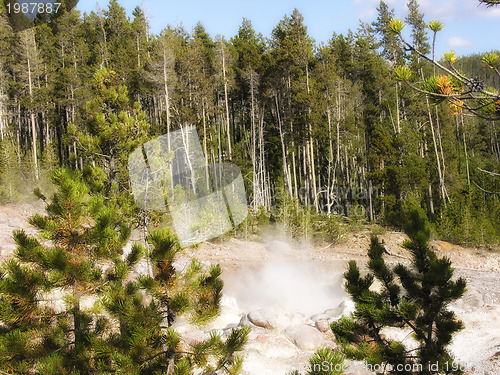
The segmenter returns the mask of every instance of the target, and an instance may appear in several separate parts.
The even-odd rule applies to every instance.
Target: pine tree
[[[193,345],[184,344],[171,325],[180,314],[188,315],[191,321],[200,324],[217,316],[223,283],[220,278],[220,268],[214,265],[208,270],[194,259],[185,272],[178,272],[174,266],[175,258],[181,249],[175,237],[167,230],[151,232],[147,249],[139,244],[133,244],[128,254],[122,254],[132,229],[122,219],[113,203],[100,194],[94,194],[84,181],[80,172],[57,170],[52,177],[57,190],[50,201],[37,190],[37,195],[47,203],[45,215],[35,214],[29,221],[40,233],[40,238],[29,236],[22,230],[14,231],[14,238],[17,245],[15,258],[2,265],[0,287],[0,370],[25,374],[94,374],[113,373],[136,374],[171,374],[175,367],[179,373],[190,374],[201,369],[205,374],[238,373],[243,361],[237,354],[246,342],[248,328],[234,329],[225,340],[214,334],[207,340]],[[144,255],[148,257],[153,271],[135,278],[131,272]]]
[[[491,7],[496,6],[500,4],[500,1],[498,0],[479,0],[480,3],[486,5],[487,7]]]
[[[102,340],[107,326],[106,318],[97,315],[98,309],[94,302],[100,291],[119,270],[124,273],[120,253],[130,234],[130,228],[121,224],[115,210],[105,204],[101,196],[89,196],[88,188],[77,175],[65,170],[58,170],[51,178],[58,189],[46,207],[47,215],[34,215],[29,222],[42,233],[40,239],[29,236],[22,230],[14,231],[14,239],[17,245],[15,257],[2,266],[0,319],[3,324],[0,342],[0,353],[3,370],[26,373],[36,368],[41,373],[92,373],[98,366],[92,348],[94,343]],[[39,198],[47,199],[38,191]],[[93,306],[84,308],[84,302]]]
[[[408,216],[405,232],[411,238],[404,245],[412,254],[412,266],[408,267],[402,264],[390,268],[383,258],[385,249],[376,237],[372,238],[369,253],[369,273],[362,277],[355,261],[349,262],[349,269],[345,274],[346,288],[356,304],[356,310],[352,318],[345,317],[332,325],[332,329],[348,355],[358,359],[364,359],[371,364],[387,364],[392,366],[391,373],[402,374],[433,374],[442,373],[446,368],[446,373],[458,373],[453,371],[453,359],[445,347],[450,344],[454,333],[462,329],[463,325],[448,308],[449,303],[460,298],[466,291],[466,282],[462,278],[452,281],[453,269],[448,258],[440,258],[430,249],[428,244],[430,233],[427,222],[418,211],[412,211]],[[408,350],[402,342],[385,337],[380,331],[385,327],[407,328],[411,330],[418,345],[416,351]],[[381,292],[375,291],[371,287],[376,278],[382,285]]]
[[[307,28],[304,23],[304,17],[295,8],[290,16],[285,16],[273,30],[271,44],[271,55],[274,64],[273,71],[275,82],[273,89],[278,94],[276,107],[277,105],[280,118],[280,139],[283,151],[283,158],[284,180],[291,195],[299,196],[299,189],[305,192],[301,196],[303,204],[307,206],[313,203],[318,209],[316,170],[314,160],[315,155],[312,128],[310,117],[311,107],[311,82],[310,71],[313,59],[313,41],[307,33]]]
[[[389,9],[388,5],[384,1],[380,1],[378,8],[377,7],[378,16],[376,21],[372,23],[374,30],[380,37],[379,45],[382,49],[382,55],[394,64],[400,64],[403,58],[399,40],[389,28],[389,24],[394,16],[394,9]]]
[[[118,191],[122,192],[128,190],[128,173],[126,169],[126,164],[129,153],[147,140],[146,132],[149,125],[146,121],[146,116],[139,103],[135,103],[131,109],[129,102],[128,91],[125,85],[121,84],[118,75],[112,70],[104,69],[97,72],[94,76],[93,88],[95,95],[86,105],[83,120],[84,127],[79,131],[74,123],[68,130],[70,139],[78,144],[81,153],[87,157],[86,165],[98,166],[102,168],[107,177],[105,181],[107,188],[106,195],[112,196],[111,191]]]
[[[135,57],[137,49],[136,46],[136,41],[130,21],[127,16],[125,9],[115,0],[110,0],[108,4],[108,10],[103,11],[104,19],[104,28],[106,36],[106,41],[109,54],[109,63],[108,67],[117,71],[120,76],[128,80],[132,77],[132,73],[137,65],[137,59]]]
[[[399,19],[393,17],[388,28],[393,34],[398,36],[407,49],[434,65],[434,75],[427,77],[422,84],[416,85],[412,83],[411,71],[405,65],[401,65],[395,70],[396,80],[403,81],[416,90],[427,95],[437,103],[448,101],[453,114],[460,115],[464,110],[482,118],[497,121],[500,115],[499,93],[497,88],[487,87],[483,81],[475,77],[470,77],[465,73],[458,70],[455,64],[458,58],[453,51],[449,51],[443,56],[444,62],[437,62],[434,55],[436,37],[437,33],[443,29],[443,24],[436,20],[430,22],[428,26],[434,33],[432,53],[432,58],[418,48],[423,46],[416,46],[406,40],[402,34],[402,32],[406,25]],[[484,54],[482,61],[486,68],[493,69],[499,77],[498,63],[500,56],[494,52]],[[442,74],[436,77],[436,67]]]

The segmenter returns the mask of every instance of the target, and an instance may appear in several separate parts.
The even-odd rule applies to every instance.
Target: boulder
[[[322,333],[321,333],[315,328],[308,325],[302,324],[299,324],[288,327],[284,332],[285,334],[300,350],[311,351],[315,350],[320,347],[325,345],[325,340]]]
[[[328,332],[331,330],[330,323],[329,324],[328,320],[317,320],[315,323],[315,327],[321,332],[323,333]]]
[[[303,314],[298,313],[294,313],[288,312],[282,309],[270,308],[265,308],[248,313],[248,318],[250,322],[259,327],[267,329],[278,329],[282,330],[289,326],[301,323],[303,323],[307,320]]]
[[[267,329],[273,329],[274,327],[271,322],[269,322],[267,314],[262,310],[258,310],[252,312],[247,315],[249,321],[253,324],[259,327],[261,327]]]
[[[192,345],[198,344],[199,343],[210,339],[210,334],[202,330],[197,329],[192,331],[184,332],[181,336],[182,340],[184,340],[187,344]]]
[[[242,325],[253,327],[251,326],[255,327],[255,326],[250,320],[248,316],[248,314],[246,314],[242,316],[238,325],[239,326],[244,326]]]

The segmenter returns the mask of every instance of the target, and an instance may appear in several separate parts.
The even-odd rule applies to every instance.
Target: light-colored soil
[[[6,260],[12,256],[15,248],[14,242],[12,238],[12,232],[15,230],[22,229],[31,234],[35,234],[35,230],[29,225],[28,221],[29,217],[37,213],[43,212],[43,204],[36,203],[38,204],[20,204],[0,205],[0,260]]]

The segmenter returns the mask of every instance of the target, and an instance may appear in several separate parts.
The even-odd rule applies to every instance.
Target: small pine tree
[[[131,226],[125,225],[114,204],[99,194],[92,194],[81,173],[60,169],[51,178],[57,189],[50,201],[37,190],[38,197],[47,202],[46,215],[34,215],[29,222],[39,230],[40,238],[28,236],[23,230],[14,231],[14,238],[17,245],[15,257],[1,266],[0,296],[0,371],[28,374],[106,374],[111,373],[134,374],[190,374],[201,369],[205,374],[238,373],[243,361],[235,354],[242,349],[248,334],[247,328],[232,331],[224,341],[219,335],[212,335],[210,339],[193,346],[185,345],[171,325],[180,314],[190,314],[193,321],[203,322],[217,315],[223,285],[220,279],[220,267],[214,266],[207,272],[200,263],[193,261],[186,272],[180,273],[174,267],[175,258],[181,249],[175,237],[167,230],[152,232],[149,238],[150,249],[135,243],[127,256],[123,256],[123,249],[129,238]],[[146,253],[153,268],[152,274],[133,279],[131,272]]]
[[[459,370],[454,371],[453,360],[446,347],[451,341],[453,334],[463,328],[462,322],[456,319],[455,314],[447,308],[449,303],[459,298],[465,293],[466,283],[464,279],[452,280],[453,272],[450,261],[445,258],[438,258],[428,245],[430,234],[426,221],[416,210],[410,214],[405,230],[410,239],[403,245],[411,251],[413,258],[412,267],[407,267],[401,264],[393,268],[388,267],[383,258],[384,248],[376,237],[372,238],[369,253],[369,273],[362,278],[355,261],[349,262],[349,269],[345,274],[346,288],[356,304],[356,310],[352,318],[345,317],[331,326],[344,351],[351,357],[360,360],[364,360],[373,365],[382,363],[389,365],[390,373],[401,374],[416,374],[459,373]],[[418,345],[417,350],[408,350],[402,342],[389,339],[380,332],[385,327],[410,328]],[[370,289],[375,278],[382,284],[382,290],[378,292]]]
[[[35,369],[40,373],[91,373],[97,368],[92,348],[94,341],[102,340],[106,325],[105,320],[97,315],[97,308],[83,309],[83,301],[92,302],[93,296],[99,295],[99,291],[121,268],[120,255],[130,233],[130,228],[121,224],[112,207],[106,206],[102,197],[88,195],[88,188],[81,180],[79,175],[66,170],[57,170],[51,178],[57,189],[46,208],[47,215],[36,214],[29,221],[40,232],[40,239],[29,236],[22,230],[14,231],[13,236],[17,246],[14,258],[2,266],[0,304],[0,320],[6,325],[0,336],[0,354],[2,370],[26,373]],[[38,197],[47,200],[38,190]]]

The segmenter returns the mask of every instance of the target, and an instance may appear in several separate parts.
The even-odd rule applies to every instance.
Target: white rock
[[[321,332],[323,333],[328,332],[331,330],[330,323],[329,324],[328,320],[317,320],[315,323],[315,327]]]
[[[288,312],[282,309],[276,308],[267,308],[263,309],[257,310],[248,314],[248,318],[250,322],[257,326],[268,329],[278,329],[282,330],[289,326],[301,323],[304,323],[307,319],[303,314],[297,313]]]
[[[287,337],[301,350],[310,351],[315,350],[325,344],[325,340],[322,333],[320,333],[317,329],[307,325],[303,324],[298,325],[290,326],[284,332]]]

